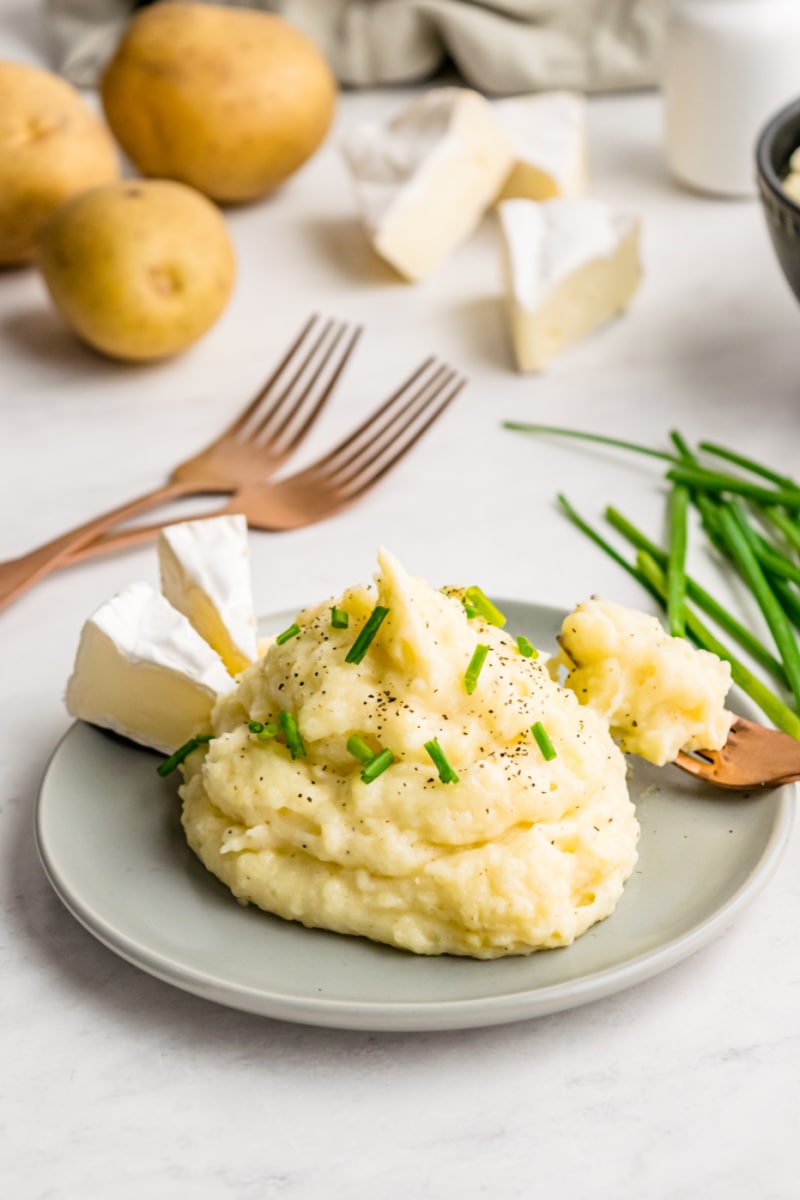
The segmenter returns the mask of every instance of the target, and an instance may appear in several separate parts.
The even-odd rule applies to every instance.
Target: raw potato
[[[103,123],[84,104],[78,93],[67,83],[51,73],[20,63],[0,60],[0,265],[17,265],[33,259],[39,231],[51,213],[74,194],[119,178],[119,165],[113,141]]]
[[[168,181],[127,181],[92,190],[63,206],[46,224],[40,239],[39,263],[54,303],[69,324],[88,344],[113,357],[135,360],[155,359],[179,353],[207,331],[221,314],[230,296],[235,276],[234,251],[220,212],[203,195],[181,184]]]
[[[321,54],[306,36],[279,17],[267,13],[200,4],[169,3],[146,8],[131,22],[102,80],[101,93],[108,121],[125,151],[143,174],[176,179],[188,183],[220,202],[248,201],[269,192],[300,166],[320,146],[334,114],[336,91],[334,80]]]

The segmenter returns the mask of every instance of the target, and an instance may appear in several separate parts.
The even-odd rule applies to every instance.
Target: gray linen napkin
[[[311,35],[323,50],[339,80],[345,85],[364,86],[416,81],[430,77],[449,57],[468,83],[487,93],[506,94],[560,87],[589,91],[647,86],[654,83],[667,0],[389,0],[232,0],[221,0],[233,5],[278,11]],[[57,67],[78,85],[91,85],[112,50],[127,17],[138,5],[132,0],[46,0],[58,57]]]

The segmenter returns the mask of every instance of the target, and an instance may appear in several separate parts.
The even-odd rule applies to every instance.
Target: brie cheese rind
[[[493,102],[494,115],[512,142],[516,161],[500,195],[500,199],[523,198],[536,201],[579,195],[585,191],[588,179],[588,160],[586,126],[586,102],[581,94],[565,91],[554,91]]]
[[[580,707],[574,695],[555,684],[540,661],[522,656],[512,635],[467,614],[459,595],[444,595],[406,572],[387,551],[380,552],[377,588],[355,587],[297,615],[300,635],[270,648],[214,710],[214,737],[206,753],[187,760],[182,788],[184,830],[192,850],[238,899],[302,924],[363,936],[423,954],[446,953],[491,958],[567,944],[611,913],[635,864],[639,826],[627,791],[625,762],[600,715]],[[305,752],[294,758],[280,736],[264,743],[250,733],[249,721],[272,722],[283,709],[294,714]],[[363,764],[347,748],[354,732],[376,753],[383,746],[395,755],[391,765],[369,783],[362,779]],[[346,662],[346,656],[377,602],[389,610],[362,661]],[[435,738],[460,780],[443,783],[424,744]],[[464,674],[479,643],[490,647],[475,691],[467,693]],[[535,721],[543,722],[557,755],[546,761],[530,730]],[[331,627],[332,602],[350,614],[348,629]]]
[[[157,540],[162,592],[172,606],[185,615],[197,631],[218,654],[231,675],[237,675],[258,658],[257,636],[253,600],[246,518],[240,515],[225,515],[175,524],[162,530]]]
[[[507,200],[498,209],[504,242],[507,298],[513,348],[520,371],[538,371],[567,348],[626,308],[641,279],[638,245],[638,222],[630,216],[615,211],[594,198],[555,199],[539,203],[526,200]]]
[[[67,684],[66,705],[70,715],[108,729],[141,744],[170,754],[196,734],[210,730],[212,708],[220,696],[236,686],[219,657],[181,614],[158,592],[145,582],[133,583],[99,607],[83,626],[72,676]]]
[[[368,235],[375,251],[408,280],[419,280],[431,273],[474,229],[499,192],[515,161],[510,141],[498,123],[487,100],[472,90],[454,87],[430,90],[385,125],[370,123],[355,127],[341,147],[354,181]]]
[[[637,754],[660,766],[675,759],[680,750],[720,749],[726,742],[732,719],[724,704],[731,681],[730,664],[680,638],[670,637],[656,617],[595,597],[579,605],[564,621],[559,641],[569,668],[563,685],[573,691],[581,702],[606,719],[623,752]]]

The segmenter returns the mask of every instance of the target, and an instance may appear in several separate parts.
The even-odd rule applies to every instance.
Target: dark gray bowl
[[[800,144],[800,99],[780,111],[765,127],[759,137],[756,150],[757,179],[770,235],[782,270],[796,297],[800,302],[800,206],[784,192],[781,182],[787,173],[790,156]]]

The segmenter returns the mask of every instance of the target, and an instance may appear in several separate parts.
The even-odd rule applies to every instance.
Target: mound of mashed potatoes
[[[513,637],[466,610],[459,593],[445,594],[410,576],[390,554],[381,551],[375,588],[359,587],[298,615],[299,634],[272,644],[214,710],[214,737],[205,751],[189,757],[182,790],[185,836],[201,860],[240,899],[292,921],[384,942],[420,954],[450,954],[489,958],[566,945],[613,911],[635,862],[639,826],[627,791],[625,759],[611,737],[606,719],[552,679],[542,658],[524,657]],[[369,784],[346,744],[355,733],[375,752],[388,748],[394,756],[392,764]],[[295,756],[282,734],[264,742],[249,724],[277,722],[281,711],[295,718],[302,743]],[[377,604],[389,610],[361,663],[346,662],[346,655]],[[444,783],[424,744],[435,738],[459,780]],[[466,689],[465,673],[479,643],[490,648],[472,694]],[[548,760],[531,731],[537,721],[545,729],[556,755]],[[348,628],[332,627],[332,604],[348,613]]]

